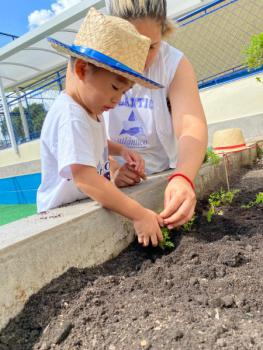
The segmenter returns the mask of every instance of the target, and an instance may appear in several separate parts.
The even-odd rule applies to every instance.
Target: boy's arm
[[[162,240],[162,235],[160,230],[159,223],[162,224],[162,221],[159,216],[153,212],[141,206],[140,204],[123,193],[107,179],[97,173],[96,169],[94,167],[74,164],[75,165],[71,165],[71,169],[76,186],[83,192],[93,199],[100,203],[104,207],[112,210],[120,214],[133,221],[135,229],[137,233],[139,242],[148,245],[150,238],[153,245],[157,245],[158,241]]]

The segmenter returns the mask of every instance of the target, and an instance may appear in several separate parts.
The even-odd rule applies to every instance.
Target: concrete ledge
[[[38,160],[34,160],[27,162],[19,163],[7,166],[4,166],[0,167],[0,179],[5,178],[17,176],[31,174],[36,173],[40,173],[41,171],[41,163],[39,159]]]
[[[23,307],[27,299],[54,278],[60,275],[72,266],[79,267],[85,267],[99,264],[119,254],[134,238],[133,227],[129,221],[120,216],[100,207],[97,203],[86,200],[65,207],[50,211],[43,215],[36,215],[0,227],[0,328],[4,327],[10,319],[16,315]],[[145,206],[154,210],[160,210],[163,206],[163,194],[167,181],[167,175],[171,172],[167,172],[150,177],[146,182],[124,191]],[[196,187],[198,198],[203,197],[207,192],[217,188],[219,184],[225,184],[226,181],[223,161],[217,166],[205,164],[201,169],[196,181]],[[252,149],[229,155],[229,173],[233,174],[244,165],[252,164],[256,157],[256,150]]]

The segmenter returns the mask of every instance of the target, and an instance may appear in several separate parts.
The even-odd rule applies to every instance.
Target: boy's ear
[[[88,63],[85,61],[81,59],[77,59],[75,63],[74,69],[76,74],[80,80],[84,80],[86,74],[88,69]]]

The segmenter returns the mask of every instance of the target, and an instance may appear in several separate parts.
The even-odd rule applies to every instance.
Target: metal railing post
[[[23,106],[21,102],[21,97],[20,92],[17,88],[16,90],[16,94],[19,98],[18,103],[19,110],[21,119],[24,132],[26,140],[30,140],[30,136],[29,132],[28,123],[25,115]]]
[[[2,80],[0,77],[0,97],[2,101],[3,109],[8,131],[11,142],[12,147],[16,154],[19,154],[19,152],[15,137],[14,131],[10,115],[9,110],[7,103],[3,85]]]

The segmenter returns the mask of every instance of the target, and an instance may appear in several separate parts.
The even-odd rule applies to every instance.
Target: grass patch
[[[37,204],[20,204],[16,205],[0,205],[0,225],[2,225],[21,219],[32,215],[36,213],[37,212],[36,205]]]

